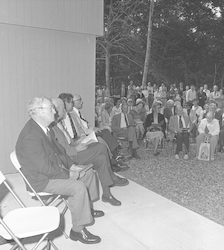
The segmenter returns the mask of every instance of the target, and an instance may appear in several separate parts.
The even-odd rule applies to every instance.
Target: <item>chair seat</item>
[[[35,207],[19,208],[11,211],[5,216],[3,220],[18,238],[23,238],[30,237],[35,235],[39,235],[51,232],[57,229],[59,225],[60,219],[60,214],[58,208],[50,206],[51,207]],[[0,225],[0,235],[4,238],[8,240],[12,239],[11,235],[6,231],[2,225]]]

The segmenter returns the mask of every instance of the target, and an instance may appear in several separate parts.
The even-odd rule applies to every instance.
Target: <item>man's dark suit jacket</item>
[[[39,125],[31,118],[26,124],[22,130],[17,141],[16,146],[16,154],[19,162],[22,167],[22,171],[35,190],[39,192],[44,190],[48,183],[50,179],[69,179],[69,171],[62,168],[62,166],[68,169],[75,163],[67,156],[63,147],[55,140],[53,135],[51,140],[50,140]]]

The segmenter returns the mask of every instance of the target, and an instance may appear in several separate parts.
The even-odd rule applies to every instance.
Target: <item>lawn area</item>
[[[138,152],[141,157],[141,160],[133,159],[127,162],[127,163],[130,168],[124,172],[120,172],[120,174],[133,181],[168,199],[181,205],[224,226],[224,153],[218,153],[214,162],[200,161],[196,159],[196,145],[191,143],[190,154],[190,159],[186,160],[183,160],[183,155],[180,154],[180,159],[176,160],[172,154],[170,148],[166,147],[164,156],[154,157],[152,151],[145,151],[144,148],[143,143],[141,143]]]

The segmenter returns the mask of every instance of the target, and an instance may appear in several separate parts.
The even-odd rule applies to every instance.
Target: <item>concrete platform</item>
[[[109,204],[97,201],[94,208],[103,210],[106,213],[104,217],[96,219],[95,224],[87,228],[92,233],[100,236],[102,240],[101,243],[94,245],[85,245],[79,242],[74,242],[55,232],[53,236],[53,241],[59,249],[73,250],[74,249],[84,250],[88,249],[111,250],[117,249],[122,250],[212,250],[224,250],[224,228],[220,225],[213,222],[173,202],[168,200],[131,181],[127,187],[116,187],[112,188],[112,192],[116,198],[122,201],[122,206],[118,207],[114,207]],[[23,181],[18,174],[7,175],[7,178],[21,198],[27,206],[40,205],[37,201],[32,200],[26,190]],[[1,211],[3,215],[12,209],[18,207],[16,202],[8,193],[1,202]],[[66,232],[69,233],[71,226],[71,220],[70,213],[66,212],[65,223]],[[0,246],[0,250],[6,250],[10,249],[11,245],[7,244]],[[31,249],[32,244],[28,244],[26,249]]]

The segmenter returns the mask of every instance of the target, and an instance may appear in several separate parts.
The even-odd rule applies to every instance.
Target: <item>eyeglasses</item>
[[[53,106],[49,106],[51,107],[38,107],[34,109],[44,109],[55,110],[55,107]]]
[[[73,100],[74,102],[78,101],[78,102],[83,100],[80,98],[81,99]]]

